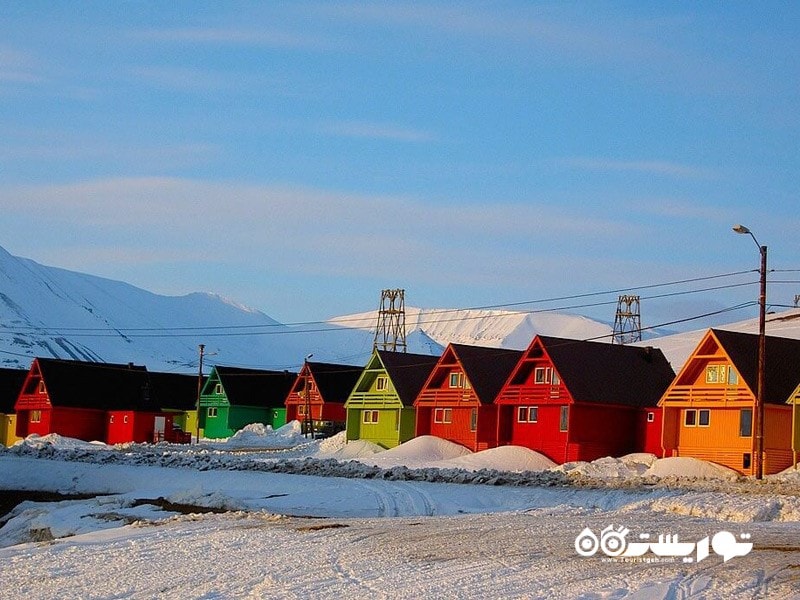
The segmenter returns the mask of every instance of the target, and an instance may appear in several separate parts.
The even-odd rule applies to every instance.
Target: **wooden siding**
[[[54,408],[41,410],[41,420],[38,424],[30,422],[30,410],[17,411],[17,435],[24,437],[31,434],[46,435],[54,433],[67,437],[89,441],[104,441],[106,432],[106,414],[105,410],[62,407],[52,407]]]

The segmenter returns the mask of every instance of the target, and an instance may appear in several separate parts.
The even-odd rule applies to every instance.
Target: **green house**
[[[412,406],[417,395],[422,388],[438,360],[437,356],[402,353],[380,350],[375,350],[345,404],[347,417],[346,436],[347,441],[363,439],[373,442],[385,448],[392,448],[414,437],[415,429],[415,410]]]
[[[199,418],[205,437],[215,439],[229,437],[247,425],[257,423],[268,425],[275,429],[286,423],[286,412],[284,401],[298,374],[285,371],[270,371],[221,366],[217,365],[212,370],[201,390]]]

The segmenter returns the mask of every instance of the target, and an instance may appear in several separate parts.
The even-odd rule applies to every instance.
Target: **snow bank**
[[[756,495],[746,496],[741,494],[700,492],[696,493],[689,492],[682,495],[657,499],[651,504],[651,509],[656,512],[671,513],[734,522],[800,521],[800,497],[784,495]]]
[[[736,471],[720,465],[690,457],[670,457],[656,460],[651,467],[646,470],[643,475],[661,478],[668,477],[679,477],[683,478],[736,480],[741,476]]]
[[[401,466],[412,468],[428,467],[447,460],[471,454],[470,450],[458,444],[434,436],[426,435],[415,438],[377,455],[361,458],[363,463],[386,468]]]
[[[331,452],[321,452],[317,455],[340,460],[349,460],[372,456],[379,453],[385,452],[385,449],[375,443],[365,440],[356,440],[346,444]]]
[[[108,447],[105,443],[98,441],[94,441],[88,442],[72,438],[62,436],[56,433],[52,433],[44,436],[40,436],[36,434],[31,434],[24,439],[16,442],[14,445],[40,449],[46,447],[54,449],[85,449],[90,450]]]
[[[291,448],[309,441],[301,434],[301,424],[297,421],[292,421],[274,431],[271,427],[260,423],[250,424],[238,431],[231,437],[224,440],[204,440],[204,445],[209,445],[213,447],[226,447],[232,449],[278,449]]]
[[[556,463],[538,452],[519,446],[502,446],[497,448],[490,449],[471,454],[467,454],[437,463],[443,468],[458,468],[473,471],[484,469],[511,472],[543,471],[555,467]]]
[[[653,454],[635,453],[620,458],[604,457],[590,462],[578,461],[567,463],[554,467],[553,471],[562,472],[572,477],[579,476],[604,479],[623,479],[639,477],[646,473],[657,458]]]

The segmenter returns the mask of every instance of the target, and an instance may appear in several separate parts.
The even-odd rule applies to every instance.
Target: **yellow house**
[[[792,458],[793,466],[797,469],[797,463],[800,456],[800,384],[798,384],[787,401],[787,404],[790,404],[792,409]]]
[[[22,438],[16,437],[16,416],[14,408],[17,398],[27,375],[28,369],[22,369],[0,368],[0,442],[5,446],[10,446]]]
[[[666,456],[688,456],[721,464],[748,476],[754,474],[755,437],[754,433],[758,367],[758,335],[709,329],[659,402],[663,409],[662,446]],[[792,409],[787,400],[800,382],[800,340],[767,336],[766,341],[763,443],[763,474],[781,472],[793,463],[792,444]]]

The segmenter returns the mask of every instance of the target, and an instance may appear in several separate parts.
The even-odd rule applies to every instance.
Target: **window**
[[[523,422],[527,422],[528,418],[528,407],[523,406],[519,406],[521,407],[518,407],[518,412],[517,421],[521,423]]]
[[[699,409],[698,412],[698,426],[703,427],[708,427],[710,423],[710,411],[707,409]]]
[[[115,417],[112,413],[109,418],[109,423],[112,424],[114,423]]]
[[[557,373],[553,370],[551,376],[551,384],[554,385],[559,385],[560,383],[560,378]]]
[[[388,377],[384,376],[377,376],[376,383],[375,387],[377,391],[384,391],[388,390]]]
[[[686,409],[684,415],[684,426],[691,427],[696,426],[697,422],[697,411],[694,409]]]
[[[560,417],[559,430],[562,432],[566,432],[568,429],[568,406],[562,406],[560,410]]]
[[[126,424],[129,422],[129,417],[128,415],[124,415],[123,418],[123,423]]]
[[[751,454],[749,453],[744,453],[743,455],[742,468],[745,469],[749,469],[751,466]]]
[[[518,422],[523,423],[536,423],[538,420],[538,407],[534,406],[532,407],[522,406],[518,408],[518,414],[517,418]]]
[[[473,432],[477,430],[477,426],[478,412],[477,408],[473,408],[471,412],[470,423],[470,431],[474,431]]]
[[[647,422],[650,423],[654,422],[655,418],[655,413],[651,411],[648,411],[647,414]]]
[[[737,372],[729,365],[707,365],[705,373],[705,379],[706,383],[713,384],[719,383],[722,384],[734,385],[738,384],[739,380]]]
[[[366,424],[374,424],[378,423],[379,417],[379,410],[363,410],[362,413],[362,422]]]
[[[529,422],[533,423],[538,422],[538,407],[534,406],[535,407],[529,407],[528,410],[528,422]]]
[[[44,394],[46,393],[45,382],[41,379],[38,384],[38,393],[40,394]]]
[[[32,410],[30,413],[30,422],[33,423],[40,423],[41,421],[41,410]]]
[[[221,383],[217,383],[215,386],[214,390],[214,394],[217,395],[222,395],[223,393],[223,387]]]
[[[208,407],[207,410],[207,417],[212,418],[217,417],[218,411],[217,407]]]
[[[752,418],[753,414],[752,409],[741,409],[740,414],[739,433],[740,437],[748,437],[752,436]]]
[[[738,385],[739,381],[738,373],[731,367],[729,367],[728,372],[727,383],[730,385]]]
[[[706,370],[705,379],[706,383],[717,383],[720,381],[719,376],[720,375],[719,371],[720,365],[707,365]]]
[[[464,377],[463,373],[459,372],[451,372],[449,380],[449,387],[454,388],[464,388]]]
[[[299,416],[304,416],[306,413],[306,408],[305,404],[298,404],[297,412]]]
[[[448,408],[436,408],[434,412],[434,423],[443,423],[447,424],[452,422],[452,409]]]
[[[536,367],[534,373],[534,383],[539,384],[550,383],[551,379],[551,367]]]

